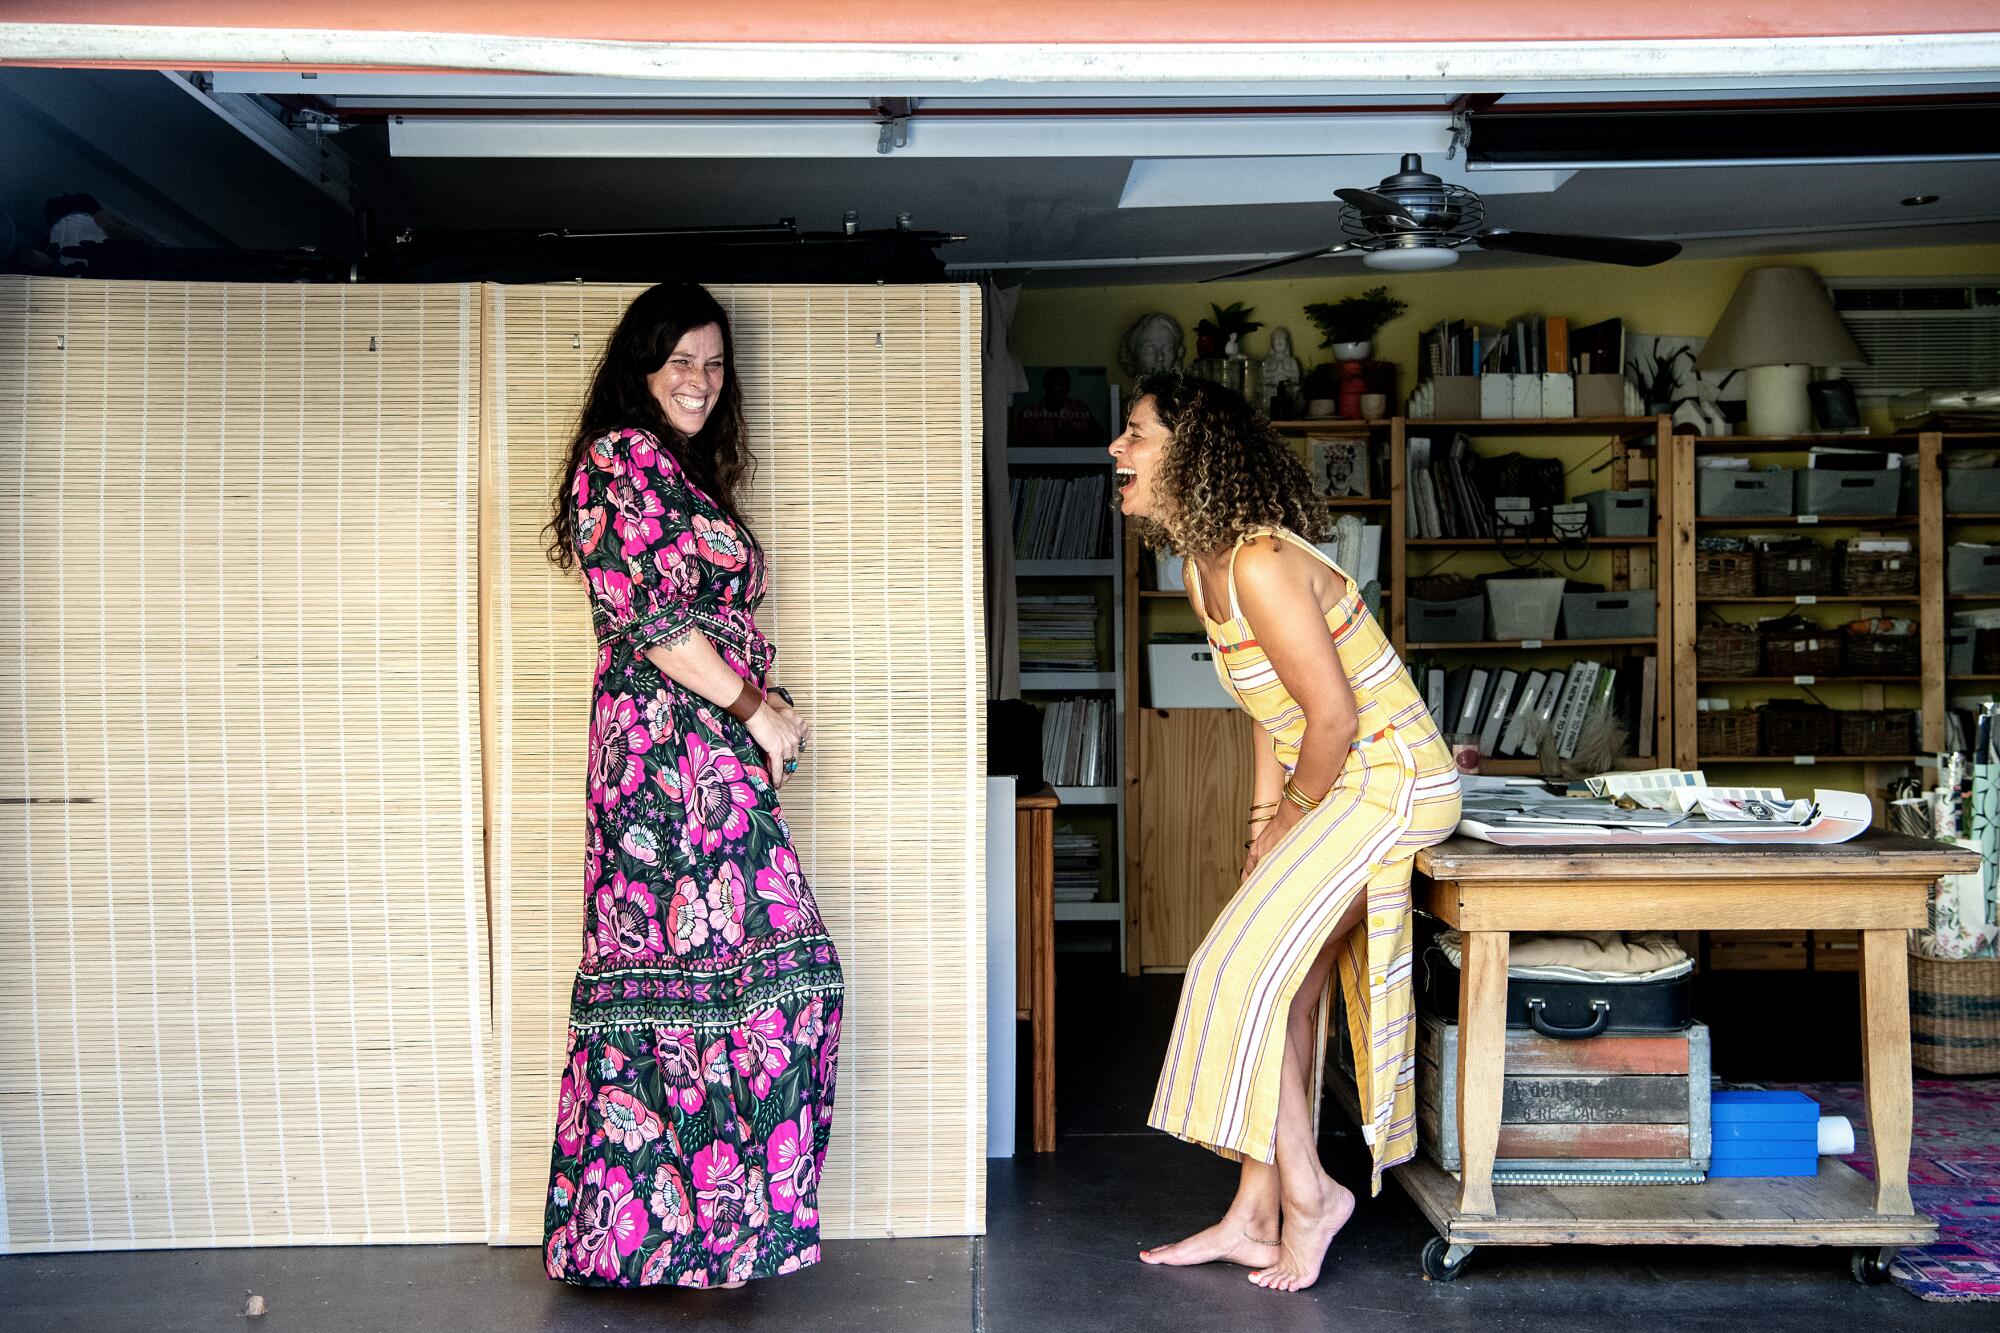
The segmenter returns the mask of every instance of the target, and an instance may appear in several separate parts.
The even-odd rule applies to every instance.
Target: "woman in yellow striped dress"
[[[1380,1190],[1381,1171],[1415,1153],[1409,873],[1416,850],[1448,838],[1459,820],[1459,786],[1451,757],[1408,674],[1349,577],[1299,534],[1321,532],[1326,511],[1285,440],[1226,387],[1172,374],[1140,381],[1126,429],[1112,444],[1122,510],[1150,545],[1167,545],[1183,557],[1189,599],[1204,622],[1223,684],[1260,725],[1242,882],[1190,962],[1149,1124],[1242,1163],[1238,1192],[1220,1222],[1177,1243],[1141,1253],[1146,1263],[1180,1265],[1226,1260],[1251,1267],[1250,1280],[1272,1290],[1302,1290],[1316,1282],[1328,1245],[1352,1212],[1355,1197],[1322,1169],[1314,1128],[1331,977],[1338,972],[1372,1157],[1371,1192]]]

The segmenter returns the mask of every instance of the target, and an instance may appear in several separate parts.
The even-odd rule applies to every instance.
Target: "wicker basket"
[[[1762,657],[1765,675],[1782,677],[1838,675],[1841,669],[1842,630],[1788,624],[1786,628],[1774,629],[1767,625],[1762,634]]]
[[[2000,1073],[2000,959],[1939,960],[1910,953],[1909,976],[1914,1064],[1928,1071],[1946,1075],[1976,1075]]]
[[[1974,674],[1989,675],[2000,674],[2000,629],[1978,629],[1974,636]]]
[[[1809,539],[1791,539],[1766,543],[1756,550],[1757,586],[1759,595],[1774,596],[1814,595],[1833,592],[1835,584],[1836,552]]]
[[[1918,675],[1920,662],[1920,637],[1914,633],[1892,633],[1859,631],[1850,627],[1846,633],[1843,649],[1846,672],[1856,675],[1913,676]]]
[[[1697,659],[1701,679],[1751,676],[1756,674],[1760,663],[1760,635],[1754,627],[1729,624],[1699,626],[1697,637]]]
[[[1696,725],[1697,753],[1709,757],[1749,756],[1758,754],[1759,716],[1755,710],[1735,709],[1697,712]]]
[[[1772,756],[1825,755],[1837,753],[1838,723],[1836,712],[1828,708],[1789,701],[1773,701],[1755,709],[1761,716],[1759,731],[1759,753]]]
[[[1841,591],[1847,595],[1902,596],[1918,592],[1918,561],[1912,552],[1857,551],[1844,546],[1839,566]]]
[[[1916,711],[1907,709],[1886,709],[1874,711],[1842,711],[1838,713],[1839,747],[1842,754],[1854,756],[1910,754],[1916,745]]]
[[[1749,551],[1698,551],[1695,558],[1697,596],[1723,598],[1753,596],[1756,591],[1756,564],[1754,556]]]

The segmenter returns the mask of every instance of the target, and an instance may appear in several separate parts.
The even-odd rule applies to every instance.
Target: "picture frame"
[[[1807,393],[1813,416],[1822,431],[1835,433],[1860,432],[1863,428],[1853,383],[1844,379],[1811,380],[1807,386]]]
[[[1330,499],[1367,498],[1371,495],[1371,475],[1369,441],[1363,436],[1309,436],[1307,440],[1308,465],[1314,487],[1319,494]]]
[[[1012,396],[1008,413],[1008,442],[1011,447],[1106,447],[1123,426],[1115,420],[1115,395],[1108,368],[1100,366],[1025,366],[1024,372],[1029,388]]]

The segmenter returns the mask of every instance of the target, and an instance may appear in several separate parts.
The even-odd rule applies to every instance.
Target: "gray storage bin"
[[[1777,469],[1765,471],[1742,471],[1697,467],[1697,515],[1705,517],[1772,517],[1793,514],[1793,469]]]
[[[1489,578],[1485,584],[1487,602],[1490,614],[1490,637],[1497,641],[1554,639],[1562,607],[1562,595],[1567,581],[1562,578]]]
[[[1966,676],[1974,673],[1976,629],[1968,626],[1947,628],[1947,674],[1953,676]]]
[[[1588,506],[1591,535],[1603,537],[1647,536],[1652,531],[1652,492],[1644,490],[1601,490],[1581,495],[1576,498]]]
[[[1871,470],[1803,469],[1796,472],[1794,513],[1802,515],[1891,515],[1899,512],[1901,500],[1901,469]]]
[[[1944,472],[1944,508],[1948,514],[1985,514],[2000,513],[2000,468],[1977,468],[1955,469],[1947,468]]]
[[[1453,643],[1476,642],[1481,639],[1485,616],[1485,598],[1476,594],[1466,598],[1444,601],[1431,601],[1409,598],[1406,616],[1406,640],[1410,643]]]
[[[1634,589],[1614,592],[1566,594],[1563,598],[1563,635],[1566,639],[1650,637],[1655,633],[1657,592],[1653,589]]]
[[[1967,545],[1950,546],[1947,553],[1947,592],[1954,594],[1985,594],[2000,593],[2000,545]]]

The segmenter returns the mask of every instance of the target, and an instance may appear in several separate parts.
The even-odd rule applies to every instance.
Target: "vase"
[[[1334,399],[1327,398],[1311,399],[1307,405],[1306,414],[1308,418],[1330,418],[1334,416],[1337,404]]]
[[[1360,340],[1349,342],[1335,342],[1331,348],[1335,361],[1363,360],[1368,359],[1372,352],[1372,340]]]

